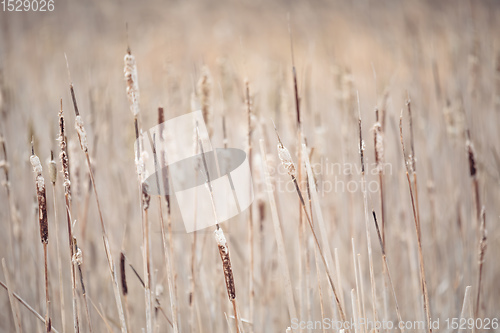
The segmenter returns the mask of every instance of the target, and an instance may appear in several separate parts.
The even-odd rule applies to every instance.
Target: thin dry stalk
[[[320,302],[320,308],[322,320],[323,322],[325,317],[324,303],[322,291],[321,284],[318,253],[316,247],[313,247],[314,251],[315,265],[317,277],[318,290]],[[306,180],[307,190],[309,205],[309,209],[312,213],[313,210],[309,177],[306,173]],[[308,302],[308,313],[310,319],[311,317],[311,302]],[[309,155],[309,159],[311,158],[313,151],[312,148]],[[314,225],[314,217],[311,213],[311,219]],[[326,328],[323,326],[323,332],[326,333]],[[307,264],[308,274],[310,274],[309,270],[309,266]],[[312,291],[312,285],[311,287],[311,293]],[[312,181],[315,182],[314,178]]]
[[[53,206],[54,214],[55,235],[56,243],[57,261],[58,269],[60,305],[61,309],[61,315],[62,329],[64,333],[66,330],[64,292],[62,272],[62,262],[60,249],[59,242],[59,233],[57,209],[56,198],[57,167],[54,157],[53,151],[51,149],[51,158],[48,164],[49,172],[52,185]]]
[[[249,318],[253,323],[254,309],[254,244],[253,221],[253,211],[252,207],[249,207],[248,212],[248,235],[249,257],[249,265],[250,263],[249,272]],[[252,173],[252,134],[253,130],[252,125],[252,103],[250,95],[250,91],[249,82],[247,78],[245,81],[245,102],[247,117],[248,134],[247,135],[248,143],[248,149],[247,153],[250,172],[250,176]]]
[[[467,306],[471,307],[472,301],[472,287],[470,286],[466,286],[465,291],[463,303],[460,315],[460,318],[459,323],[460,323],[462,318],[466,318],[466,312]],[[458,333],[461,333],[463,330],[463,325],[460,325],[460,327],[458,331]]]
[[[38,205],[39,224],[40,232],[40,238],[43,246],[44,262],[44,274],[45,288],[46,310],[45,318],[46,326],[46,331],[47,333],[51,332],[50,301],[48,274],[48,241],[49,237],[47,211],[46,192],[45,182],[42,173],[42,167],[39,158],[34,152],[33,141],[32,143],[32,154],[30,158],[30,161],[33,167],[33,170],[36,176],[35,180]]]
[[[332,259],[328,244],[327,235],[317,195],[316,186],[313,180],[314,178],[312,171],[305,144],[302,144],[303,155],[309,181],[310,191],[312,197],[320,231],[323,237],[323,243],[327,251],[328,262],[318,240],[315,230],[310,217],[306,209],[306,206],[301,192],[298,186],[295,176],[295,166],[287,149],[283,145],[275,127],[276,132],[278,139],[278,154],[283,166],[291,177],[300,200],[307,220],[309,224],[313,237],[323,262],[328,279],[337,304],[340,315],[342,321],[345,321],[345,314],[332,277],[331,268]]]
[[[14,320],[15,327],[16,333],[20,333],[22,332],[21,321],[19,311],[15,302],[14,301],[14,296],[13,292],[11,288],[12,285],[10,280],[10,276],[6,265],[5,258],[2,258],[2,265],[4,274],[6,281],[6,282],[5,286],[2,282],[2,286],[7,290],[9,298],[11,308]]]
[[[357,312],[359,317],[361,315],[361,311],[360,292],[360,285],[358,275],[358,271],[356,259],[356,254],[355,247],[354,238],[351,238],[352,248],[353,263],[355,276],[356,292]]]
[[[483,268],[484,261],[487,245],[487,241],[486,218],[484,205],[481,212],[481,229],[480,227],[481,235],[481,239],[479,243],[478,264],[479,265],[478,272],[478,280],[477,295],[475,313],[475,318],[478,318],[480,310],[480,299],[482,282]]]
[[[151,259],[150,255],[151,249],[151,245],[149,231],[148,211],[150,199],[147,186],[144,182],[145,178],[144,170],[145,166],[141,150],[141,142],[139,139],[139,131],[138,120],[140,111],[139,104],[139,93],[137,69],[135,58],[131,53],[130,47],[128,47],[127,52],[124,58],[124,73],[127,85],[126,90],[131,110],[134,117],[134,123],[137,145],[135,162],[138,176],[138,185],[140,200],[140,204],[142,208],[143,249],[143,255],[145,287],[145,295],[146,329],[147,333],[152,333],[152,318],[151,285]]]
[[[283,279],[283,286],[285,291],[289,314],[290,318],[297,318],[297,314],[294,299],[293,292],[285,247],[275,199],[274,194],[272,181],[269,169],[269,167],[263,139],[260,139],[260,150],[263,162],[263,168],[265,176],[266,190],[268,196],[270,207],[276,242],[278,250],[278,261],[281,271]]]
[[[72,286],[72,295],[73,317],[73,324],[75,333],[79,333],[79,324],[78,311],[77,298],[76,275],[76,271],[73,262],[74,251],[72,223],[71,216],[71,184],[69,176],[69,162],[67,152],[67,146],[65,132],[65,124],[62,106],[62,98],[61,101],[61,107],[59,113],[59,132],[60,156],[64,181],[63,183],[65,198],[68,233],[70,257],[71,278]]]
[[[324,298],[323,295],[320,276],[321,276],[320,271],[319,264],[320,266],[319,259],[316,247],[314,247],[315,264],[316,270],[319,297],[320,301],[320,309],[322,322],[324,322],[325,318]],[[323,326],[323,333],[326,333],[326,328],[327,327]]]
[[[2,183],[6,190],[10,220],[9,227],[10,236],[9,239],[10,244],[9,245],[14,255],[14,260],[19,253],[20,235],[20,223],[16,208],[14,201],[14,197],[11,193],[11,184],[9,172],[9,161],[8,159],[6,142],[4,136],[0,133],[0,144],[2,148],[3,152],[3,160],[0,160],[0,168],[2,168],[4,173],[5,179]]]
[[[353,322],[357,324],[354,325],[354,332],[357,333],[358,333],[358,324],[357,326],[358,320],[358,316],[356,306],[356,300],[357,298],[355,294],[355,290],[354,287],[351,291],[350,296],[351,294],[351,302],[353,318]]]
[[[152,314],[151,291],[151,259],[150,252],[151,254],[150,239],[149,216],[149,212],[150,196],[148,191],[147,183],[143,182],[142,185],[142,199],[143,221],[143,237],[144,267],[145,292],[146,306],[146,330],[148,333],[152,333]]]
[[[359,140],[359,150],[361,166],[362,189],[364,202],[365,222],[365,227],[366,233],[368,254],[370,275],[370,279],[372,298],[373,317],[375,322],[379,321],[378,320],[376,302],[377,304],[377,297],[375,280],[374,273],[372,253],[371,238],[369,230],[369,223],[368,202],[365,173],[364,154],[365,146],[364,142],[362,138],[362,128],[360,107],[359,98],[359,94],[357,95],[358,109]]]
[[[363,318],[367,318],[366,315],[365,299],[364,286],[364,278],[363,280],[364,275],[362,269],[361,260],[361,256],[358,252],[357,257],[357,265],[358,267],[361,290],[361,301],[363,314]],[[364,330],[364,332],[367,332],[367,327],[365,326],[363,326]]]
[[[305,215],[310,227],[316,244],[324,265],[327,275],[340,315],[341,320],[345,322],[345,314],[341,303],[337,293],[337,290],[333,281],[331,270],[333,260],[332,260],[327,233],[320,206],[311,165],[307,153],[307,148],[305,144],[302,144],[303,155],[307,174],[308,182],[320,232],[322,236],[322,241],[325,247],[326,255],[323,251],[321,247],[315,231],[310,217],[305,208],[304,203],[303,206]],[[302,198],[302,194],[296,185],[298,192],[299,198]],[[281,143],[278,135],[279,144],[278,147],[280,146],[285,149]],[[289,161],[293,164],[290,158]],[[296,180],[294,180],[295,184],[296,184]],[[302,204],[303,200],[301,200]]]
[[[375,161],[379,178],[380,196],[381,222],[381,235],[383,243],[385,244],[385,214],[384,195],[384,191],[383,172],[385,156],[384,147],[384,133],[382,125],[379,118],[379,110],[377,109],[375,110],[376,116],[376,122],[373,127],[374,131],[374,139],[375,157]]]
[[[191,246],[190,271],[191,273],[189,299],[190,318],[189,320],[191,333],[195,333],[195,323],[196,319],[195,302],[196,280],[196,255],[198,235],[196,229],[193,233],[193,238]],[[198,193],[195,191],[193,202],[194,200],[194,221],[197,222]],[[198,156],[198,150],[199,150],[197,137],[194,134],[193,141],[193,154]],[[223,136],[224,148],[227,148],[227,142],[225,122],[225,119],[223,115]],[[166,172],[167,168],[164,168],[164,174],[163,178],[166,180],[165,189],[168,190],[168,173]],[[195,96],[193,92],[191,103],[193,107],[192,110],[194,112],[196,108],[194,107],[196,103],[194,100]],[[162,159],[162,166],[165,162],[165,153],[163,150]],[[195,178],[198,178],[198,167],[195,172]],[[163,113],[161,113],[161,122],[163,122]],[[165,196],[168,203],[169,201],[169,196]],[[198,326],[201,324],[198,321]]]
[[[372,211],[373,216],[376,229],[379,240],[380,245],[381,247],[382,257],[384,264],[385,270],[387,274],[388,280],[392,289],[392,293],[394,298],[396,310],[397,315],[399,322],[402,322],[402,318],[399,307],[394,287],[391,276],[388,262],[385,249],[385,246],[382,239],[380,230],[378,224],[375,211]],[[404,328],[398,325],[399,328],[402,333],[404,332]]]
[[[88,170],[93,188],[97,206],[104,246],[109,267],[116,304],[120,321],[121,329],[122,333],[128,332],[127,330],[123,308],[120,294],[116,269],[113,259],[109,243],[109,238],[106,231],[96,185],[90,159],[87,140],[86,133],[77,105],[73,84],[70,82],[70,89],[76,118],[75,119],[75,128],[78,134],[81,148],[85,155],[87,163]]]
[[[337,279],[338,287],[340,291],[340,298],[342,306],[345,308],[345,303],[343,295],[342,281],[341,276],[342,276],[340,266],[340,261],[338,255],[338,250],[336,247],[334,250],[335,264],[337,275]]]
[[[35,310],[24,300],[16,293],[11,291],[7,284],[1,281],[0,282],[0,286],[1,286],[8,291],[9,295],[12,293],[13,298],[17,299],[23,306],[33,314],[45,325],[45,320],[43,316],[41,315]],[[52,332],[57,333],[59,333],[53,326],[52,328]],[[4,258],[2,258],[2,263],[4,260]],[[17,305],[16,308],[17,310]]]
[[[170,237],[170,242],[167,241],[167,237],[161,204],[161,197],[158,197],[158,201],[162,239],[163,243],[165,264],[167,271],[167,281],[169,289],[169,296],[171,304],[172,318],[172,322],[174,333],[179,332],[178,324],[177,303],[175,288],[174,272],[172,263],[173,257],[173,248],[172,240]],[[166,181],[163,184],[167,207],[169,234],[171,236],[171,214],[168,179],[169,179],[168,168],[164,167],[162,170],[162,179]],[[163,108],[158,108],[158,122],[160,126],[160,140],[162,143],[164,139],[163,134],[164,111]],[[153,154],[155,166],[155,171],[158,175],[158,166],[156,144],[152,144],[153,150]],[[166,165],[165,149],[161,149],[161,164],[162,166]],[[160,193],[160,184],[157,177],[158,192]]]
[[[209,172],[201,138],[199,134],[199,130],[198,123],[196,123],[196,135],[201,153],[206,179],[206,184],[209,190],[214,217],[216,224],[216,228],[214,231],[215,239],[219,249],[219,253],[222,261],[223,269],[228,297],[231,303],[232,303],[235,320],[236,333],[240,332],[236,301],[236,295],[234,278],[231,266],[231,262],[229,254],[229,251],[225,237],[222,230],[219,226],[213,191]]]
[[[290,50],[292,66],[292,73],[294,89],[294,96],[296,116],[296,126],[297,130],[296,134],[297,142],[297,156],[298,160],[297,177],[297,185],[299,190],[302,183],[302,151],[301,146],[303,137],[302,130],[300,100],[298,89],[298,82],[294,58],[293,39],[292,31],[290,23],[290,18],[288,15],[288,29],[290,40]],[[305,281],[306,288],[302,284],[300,285],[301,289],[301,309],[303,312],[304,306],[304,290],[306,290],[309,283],[310,269],[308,260],[309,256],[309,252],[305,235],[306,228],[300,199],[298,208],[299,212],[299,276],[300,281]],[[303,269],[303,261],[305,261],[305,279],[302,279]]]
[[[418,254],[420,270],[420,280],[424,303],[423,305],[426,318],[428,331],[431,333],[432,329],[430,323],[431,318],[429,304],[429,300],[427,286],[422,248],[420,223],[418,211],[417,201],[416,197],[418,196],[416,185],[417,179],[415,168],[415,157],[412,147],[412,153],[409,157],[407,162],[403,137],[403,132],[402,115],[401,113],[400,122],[400,138],[402,147],[403,157],[405,161],[406,173],[409,189],[412,206],[413,215],[415,224],[415,229],[417,237],[418,249]],[[410,179],[410,174],[413,173],[414,187],[412,189],[412,183]],[[410,101],[407,102],[409,113],[410,111]]]
[[[102,311],[101,312],[90,298],[91,303],[94,308],[105,324],[107,329],[108,333],[112,333],[113,331],[108,321],[104,315],[103,316]],[[102,306],[101,309],[102,310]]]

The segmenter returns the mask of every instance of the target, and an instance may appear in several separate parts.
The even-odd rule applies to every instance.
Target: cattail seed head
[[[384,152],[384,143],[381,123],[377,121],[374,125],[374,136],[375,156],[375,160],[377,168],[379,172],[382,172],[383,168],[384,158],[385,157]]]
[[[61,153],[60,151],[60,156],[64,180],[63,187],[64,185],[65,194],[70,200],[71,196],[71,186],[69,174],[69,162],[67,152],[67,146],[65,134],[65,127],[64,116],[62,108],[62,99],[61,102],[61,108],[59,112],[59,127],[60,131],[58,140],[59,140],[60,147]]]
[[[42,167],[39,158],[34,154],[29,158],[36,176],[36,185],[38,204],[39,217],[40,235],[42,243],[48,244],[48,225],[47,216],[46,197],[45,184],[44,179],[42,175]]]
[[[125,260],[125,255],[122,251],[120,254],[120,273],[121,277],[122,291],[123,295],[127,295],[128,293],[128,289],[126,277]]]
[[[471,177],[475,177],[477,173],[476,165],[475,150],[474,146],[470,139],[467,139],[466,143],[466,147],[468,156],[469,166],[470,175]]]
[[[83,121],[79,115],[75,117],[75,128],[77,132],[79,138],[81,149],[86,153],[88,152],[88,148],[87,137],[83,122]]]
[[[150,199],[149,190],[149,186],[147,182],[143,182],[142,185],[142,197],[143,209],[146,210],[149,208]]]
[[[234,279],[232,270],[230,257],[226,239],[222,230],[222,228],[218,228],[214,231],[214,235],[219,249],[219,252],[222,262],[228,296],[230,301],[232,301],[236,298],[235,287]]]
[[[479,262],[481,265],[484,261],[484,258],[487,246],[487,240],[486,219],[485,208],[483,205],[480,216],[481,218],[481,227],[480,225],[481,237],[479,247]]]
[[[78,266],[82,265],[83,261],[83,254],[80,248],[78,246],[72,257],[72,262],[74,265],[78,265]]]
[[[292,178],[296,178],[296,169],[292,159],[290,153],[286,147],[280,142],[279,142],[277,146],[278,152],[278,156],[283,166],[287,172]]]
[[[197,87],[197,94],[200,102],[202,114],[205,121],[209,137],[212,137],[213,132],[212,119],[211,97],[212,89],[212,79],[208,67],[204,66],[202,69],[202,74],[198,82]]]
[[[137,116],[140,110],[139,107],[139,94],[138,79],[136,62],[134,57],[129,50],[124,58],[125,67],[124,65],[124,73],[126,81],[127,86],[126,90],[131,110],[134,116]]]

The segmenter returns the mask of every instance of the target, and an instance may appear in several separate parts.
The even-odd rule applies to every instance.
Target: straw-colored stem
[[[61,311],[61,319],[62,329],[64,333],[66,331],[65,308],[64,295],[64,291],[62,273],[62,264],[60,248],[59,243],[59,225],[57,217],[56,191],[56,185],[53,181],[52,186],[53,204],[54,214],[55,236],[56,242],[57,262],[58,268],[59,290],[59,296]]]
[[[275,200],[272,182],[268,164],[267,155],[265,149],[264,142],[261,138],[260,143],[260,149],[263,162],[263,166],[265,177],[266,189],[270,206],[273,225],[278,252],[278,262],[281,270],[283,281],[283,287],[285,292],[288,308],[290,318],[298,318],[294,300],[293,292],[287,258],[282,232]]]
[[[253,321],[254,313],[254,245],[253,218],[253,210],[251,205],[248,210],[248,235],[249,257],[249,317],[251,321]],[[249,83],[246,79],[245,86],[245,100],[247,115],[247,119],[248,133],[247,137],[248,141],[247,143],[248,147],[247,153],[250,173],[250,177],[252,174],[252,105],[250,97],[250,92]]]
[[[122,333],[127,333],[127,328],[120,293],[115,265],[110,247],[108,234],[107,234],[101,208],[94,176],[92,168],[85,130],[77,105],[73,84],[70,82],[70,90],[76,117],[75,122],[75,126],[79,139],[81,148],[84,153],[86,158],[87,166],[95,196],[98,212],[100,222],[103,241],[109,268],[116,304],[120,322],[121,330]]]
[[[362,130],[361,115],[359,98],[359,94],[357,95],[358,109],[358,115],[359,137],[359,151],[361,163],[361,184],[363,196],[365,221],[365,228],[366,234],[369,265],[370,279],[372,299],[372,307],[374,322],[378,322],[377,309],[377,299],[376,286],[374,274],[371,239],[369,225],[368,200],[366,185],[365,169],[364,160],[364,142],[362,136]]]
[[[48,245],[47,243],[43,243],[44,261],[44,272],[45,290],[46,306],[45,323],[46,331],[47,333],[51,332],[52,328],[52,321],[50,315],[50,299],[49,292],[48,271]]]
[[[422,247],[421,238],[421,230],[416,196],[418,196],[416,184],[417,180],[416,172],[414,163],[415,155],[411,156],[410,161],[406,161],[405,149],[402,128],[402,114],[400,120],[400,137],[404,160],[405,158],[406,174],[412,206],[412,210],[415,224],[415,230],[417,237],[418,254],[420,270],[420,281],[424,304],[423,303],[427,324],[428,333],[432,332],[431,324],[430,322],[431,318],[429,305],[429,301],[425,271]],[[412,189],[412,182],[410,178],[410,171],[413,172],[414,189]]]
[[[177,314],[177,305],[173,280],[174,280],[171,263],[171,253],[169,253],[169,250],[165,225],[162,212],[161,211],[161,197],[159,197],[158,204],[160,208],[160,222],[162,237],[163,244],[165,265],[167,270],[167,281],[169,288],[169,296],[171,305],[172,315],[172,321],[173,329],[174,333],[179,333]],[[170,219],[170,213],[168,218]]]
[[[45,320],[43,316],[41,315],[23,299],[16,293],[11,290],[5,282],[0,281],[0,286],[1,286],[6,290],[8,291],[10,298],[10,295],[18,301],[28,310],[34,315],[45,325]],[[52,328],[52,332],[57,333],[59,333],[59,331],[53,327]],[[2,263],[4,260],[4,258],[2,258]]]
[[[308,221],[312,234],[325,268],[330,285],[333,292],[340,315],[340,319],[344,321],[346,320],[345,313],[336,289],[334,281],[332,277],[331,269],[333,260],[332,259],[326,230],[320,206],[319,205],[319,199],[317,195],[316,186],[313,180],[314,179],[310,162],[306,152],[307,150],[305,144],[302,144],[303,155],[310,187],[310,191],[318,223],[322,236],[322,240],[326,250],[326,256],[328,256],[328,262],[318,240],[315,230],[310,217],[306,209],[302,195],[299,189],[295,178],[293,178],[297,192],[301,201],[307,221]]]
[[[13,292],[11,288],[12,285],[10,280],[10,276],[6,265],[5,258],[2,258],[2,266],[4,274],[6,281],[6,285],[2,284],[4,286],[8,293],[11,308],[14,320],[14,324],[16,333],[20,333],[22,332],[21,321],[19,311],[14,301],[14,297]]]
[[[357,257],[357,263],[359,274],[361,290],[361,301],[363,314],[363,318],[367,318],[366,315],[365,299],[364,286],[364,278],[363,280],[364,275],[362,269],[361,260],[361,256],[358,252]],[[367,332],[367,327],[365,326],[363,326],[364,330],[364,332]]]
[[[483,269],[484,260],[487,244],[487,238],[485,209],[483,206],[481,213],[481,227],[480,225],[481,238],[479,242],[478,261],[478,276],[477,293],[476,302],[475,313],[474,317],[477,319],[481,310],[480,305],[480,299],[482,283]]]
[[[466,286],[464,296],[464,298],[460,315],[459,322],[460,323],[462,319],[462,318],[466,318],[466,311],[468,306],[470,307],[472,303],[472,287],[470,286]],[[458,332],[459,333],[463,332],[463,325],[458,325],[460,326]]]
[[[98,210],[98,214],[100,219],[103,241],[107,257],[113,288],[115,299],[116,304],[120,321],[121,329],[122,333],[126,333],[127,329],[125,319],[119,288],[116,270],[111,251],[109,243],[109,239],[106,231],[99,200],[95,181],[91,165],[90,158],[87,152],[86,155],[87,164],[96,200]]]
[[[375,211],[372,211],[377,233],[378,236],[381,249],[383,262],[384,264],[384,270],[387,274],[387,277],[391,287],[395,303],[396,311],[399,322],[402,322],[402,318],[399,307],[394,287],[391,276],[388,262],[386,254],[385,246],[382,239],[377,220],[376,216]],[[399,326],[401,332],[404,333],[404,328],[398,325],[398,328]]]
[[[70,269],[72,292],[73,325],[74,331],[75,333],[79,333],[80,330],[79,325],[77,298],[76,273],[73,261],[74,251],[72,226],[71,209],[71,188],[69,176],[69,164],[67,152],[67,146],[65,132],[65,125],[61,98],[61,108],[59,114],[59,124],[60,130],[59,137],[61,154],[60,155],[62,170],[64,177],[63,185],[64,189],[66,217],[68,231],[68,235],[70,259]]]

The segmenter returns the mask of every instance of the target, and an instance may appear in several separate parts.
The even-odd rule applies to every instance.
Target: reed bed
[[[30,17],[0,11],[0,228],[0,259],[0,332],[248,332],[330,332],[359,333],[464,331],[468,332],[494,331],[500,307],[499,268],[494,255],[500,251],[499,236],[500,162],[499,129],[500,72],[499,5],[493,2],[377,2],[258,3],[217,1],[212,4],[149,1],[116,5],[91,0],[84,8],[76,3],[56,4],[56,12]],[[195,125],[187,135],[189,154],[201,157],[195,174],[177,174],[164,148],[181,142],[161,126],[168,120],[200,109],[212,148],[239,149],[244,155],[252,180],[254,199],[252,205],[227,221],[219,220],[220,203],[213,200],[221,180],[208,172],[207,143]],[[194,180],[212,197],[209,203],[194,195],[192,207],[210,207],[213,213],[194,218],[213,226],[187,234],[177,193]],[[230,179],[232,195],[239,195],[238,183],[250,181],[234,170]],[[451,328],[452,318],[475,323],[476,327]],[[325,324],[363,320],[366,324],[336,328]],[[370,326],[369,322],[393,322],[393,328]],[[154,137],[143,136],[155,125],[161,129]],[[151,184],[151,171],[162,177]],[[490,321],[490,330],[476,326]],[[396,326],[401,322],[419,327]]]

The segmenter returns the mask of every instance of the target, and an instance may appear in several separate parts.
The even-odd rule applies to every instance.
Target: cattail
[[[128,289],[126,277],[125,262],[125,255],[122,251],[120,254],[120,272],[121,278],[122,292],[125,297],[128,293]]]
[[[77,132],[79,138],[81,149],[86,153],[88,152],[88,148],[87,137],[82,118],[78,115],[75,119],[75,128]]]
[[[280,139],[277,146],[278,152],[278,156],[281,161],[282,164],[285,169],[290,176],[295,179],[296,177],[296,170],[295,165],[287,148],[282,144],[281,140]]]
[[[67,154],[67,145],[65,135],[65,127],[64,116],[63,111],[61,106],[61,110],[59,112],[59,130],[60,128],[59,139],[58,137],[61,153],[60,151],[60,156],[64,181],[63,183],[65,192],[69,200],[71,197],[71,184],[69,176],[69,162]]]
[[[77,247],[75,252],[74,253],[72,257],[72,263],[75,265],[79,266],[83,264],[83,253],[79,247]],[[75,239],[74,240],[75,242]]]
[[[202,74],[198,82],[197,87],[197,93],[201,107],[202,114],[206,125],[209,136],[211,138],[213,133],[212,118],[211,98],[212,88],[212,79],[208,67],[204,66],[202,69]]]
[[[44,259],[45,294],[46,298],[46,315],[45,320],[46,328],[46,332],[51,332],[52,328],[50,315],[49,312],[50,302],[49,298],[48,277],[48,236],[49,238],[48,227],[47,212],[46,193],[45,182],[42,173],[42,167],[39,157],[34,153],[33,142],[32,145],[32,154],[30,158],[30,161],[33,167],[33,170],[36,176],[36,181],[35,179],[37,193],[39,216],[39,224],[41,241],[43,245]]]
[[[476,166],[475,149],[473,144],[469,137],[468,137],[466,141],[466,146],[469,164],[469,169],[470,175],[472,178],[476,177],[477,171]]]
[[[127,95],[130,105],[130,109],[135,117],[139,114],[139,94],[138,79],[137,68],[135,58],[131,53],[129,48],[124,58],[125,67],[124,68],[124,73],[127,85],[126,91]]]
[[[65,123],[62,105],[62,98],[61,101],[61,107],[59,113],[59,133],[60,157],[64,181],[63,183],[65,196],[67,222],[69,245],[71,264],[70,266],[71,270],[72,298],[74,331],[79,333],[79,324],[76,284],[76,272],[73,263],[74,248],[71,221],[71,187],[69,166],[69,162],[67,152],[67,145],[65,133]]]
[[[143,209],[146,210],[149,208],[150,198],[149,190],[149,186],[147,182],[143,182],[142,185],[142,197]]]
[[[33,169],[36,175],[36,186],[38,202],[39,212],[39,219],[41,242],[47,244],[48,242],[48,225],[47,218],[46,195],[45,184],[44,179],[42,175],[42,167],[38,156],[34,154],[30,157],[30,161],[33,167]]]
[[[373,130],[374,128],[374,135],[375,157],[375,162],[379,173],[383,171],[384,156],[385,158],[384,151],[384,143],[381,123],[377,121],[374,125]]]
[[[110,248],[108,235],[107,234],[99,199],[94,176],[91,164],[90,155],[88,149],[85,131],[82,120],[81,120],[74,91],[73,84],[70,82],[70,88],[76,119],[75,125],[80,141],[80,146],[86,157],[87,167],[95,197],[101,228],[102,236],[108,264],[108,266],[112,282],[114,296],[118,312],[120,323],[122,333],[126,333],[127,330],[123,308],[121,301],[120,294],[114,262]],[[87,305],[86,307],[87,313],[89,313]]]
[[[223,268],[225,279],[228,296],[230,301],[234,301],[236,297],[234,279],[233,274],[231,266],[231,262],[229,254],[229,250],[227,246],[227,242],[223,232],[222,228],[218,227],[214,232],[214,235],[219,249],[219,253],[223,264]]]
[[[327,276],[335,298],[342,321],[345,321],[345,315],[339,298],[337,292],[330,270],[330,267],[328,263],[313,226],[311,218],[307,211],[304,199],[296,178],[296,169],[290,154],[286,147],[285,148],[280,138],[275,124],[273,122],[278,141],[278,155],[284,167],[292,179],[306,218],[309,225],[315,242],[326,270]],[[330,251],[328,251],[328,257],[330,264],[332,261]],[[328,245],[325,246],[329,249]],[[305,146],[303,143],[303,149]]]

